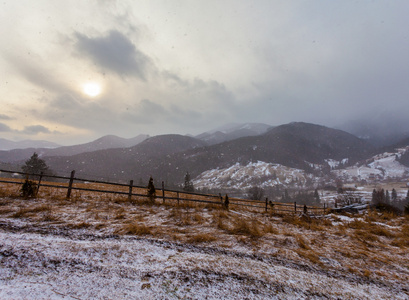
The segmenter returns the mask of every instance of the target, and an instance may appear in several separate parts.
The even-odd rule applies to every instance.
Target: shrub
[[[21,188],[20,193],[22,197],[27,198],[35,197],[37,192],[37,184],[34,182],[30,180],[26,179]]]

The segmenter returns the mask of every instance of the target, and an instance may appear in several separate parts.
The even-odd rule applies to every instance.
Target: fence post
[[[179,207],[179,192],[177,192],[177,203]]]
[[[162,181],[162,191],[163,203],[165,203],[165,192],[164,185],[164,181]]]
[[[133,180],[130,180],[129,188],[128,199],[130,202],[132,199],[132,194],[133,184]]]
[[[294,208],[295,214],[297,211],[297,205],[295,201],[294,203]]]
[[[67,194],[66,198],[70,198],[71,194],[72,187],[74,179],[75,171],[74,169],[72,172],[71,170],[71,173],[68,187]]]
[[[268,209],[268,199],[266,196],[265,205],[265,210],[267,213]]]
[[[39,180],[37,185],[36,198],[38,195],[39,190],[41,183],[41,181],[43,176],[43,172],[41,172],[40,175]]]

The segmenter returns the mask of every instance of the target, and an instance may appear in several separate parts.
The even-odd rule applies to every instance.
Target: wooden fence
[[[265,198],[265,200],[252,200],[236,198],[229,198],[228,196],[205,194],[165,189],[163,181],[161,189],[156,189],[156,193],[154,201],[162,201],[163,204],[167,201],[176,201],[178,205],[183,202],[188,202],[210,204],[227,208],[233,206],[250,209],[254,209],[258,211],[280,213],[306,213],[316,215],[321,215],[326,213],[325,203],[323,207],[318,207],[302,205],[295,203],[287,203],[273,202]],[[66,199],[71,198],[72,190],[91,192],[119,195],[126,196],[131,203],[135,197],[149,198],[147,191],[147,187],[143,186],[134,185],[132,180],[127,184],[116,183],[78,178],[75,177],[75,171],[72,171],[69,177],[39,174],[28,174],[21,172],[2,170],[0,168],[0,173],[6,173],[25,177],[36,178],[37,189],[36,190],[37,195],[41,187],[46,187],[66,190]],[[24,179],[0,178],[0,183],[19,185],[24,184]],[[54,182],[43,182],[44,176],[48,179],[54,179]],[[95,184],[95,188],[86,187],[91,183]],[[138,189],[139,193],[133,192]],[[141,188],[145,193],[140,192]],[[110,188],[106,189],[107,185]]]

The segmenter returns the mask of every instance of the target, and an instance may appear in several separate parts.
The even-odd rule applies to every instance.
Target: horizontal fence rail
[[[72,191],[80,191],[127,196],[128,200],[132,202],[132,197],[139,197],[150,198],[147,192],[147,186],[133,185],[133,180],[128,184],[78,178],[75,177],[75,171],[72,171],[69,177],[42,174],[29,174],[21,172],[4,170],[0,170],[0,183],[20,185],[24,184],[24,179],[7,179],[1,177],[1,173],[15,174],[28,178],[33,181],[33,178],[38,178],[36,195],[41,187],[44,187],[67,190],[66,197],[67,199],[71,198]],[[222,195],[204,194],[192,192],[172,190],[164,188],[164,184],[162,181],[162,188],[157,189],[153,201],[162,200],[163,204],[167,201],[177,201],[177,205],[181,202],[187,202],[211,204],[228,208],[231,206],[252,208],[266,212],[283,213],[305,213],[317,215],[321,215],[326,213],[326,207],[317,207],[297,204],[296,202],[292,203],[285,203],[268,201],[268,197],[264,200],[254,200],[234,198],[224,197]],[[53,183],[49,182],[42,182],[42,178],[47,178],[68,181],[68,183],[58,182]],[[90,183],[101,185],[101,188],[89,188],[83,186]],[[133,192],[134,187],[136,189],[145,189],[147,193],[137,193]],[[115,187],[126,188],[127,191],[114,190]],[[80,183],[82,186],[75,186]],[[104,188],[108,186],[108,190]]]

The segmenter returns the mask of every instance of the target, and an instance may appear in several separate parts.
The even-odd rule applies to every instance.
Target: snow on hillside
[[[195,178],[193,182],[196,188],[229,188],[246,189],[252,186],[257,185],[262,187],[273,186],[282,184],[287,185],[294,182],[298,182],[300,185],[304,185],[308,180],[313,178],[311,174],[306,174],[303,170],[287,167],[279,164],[275,164],[259,161],[255,163],[250,163],[244,166],[239,163],[237,163],[227,168],[221,169],[213,169],[204,172]]]
[[[290,168],[282,165],[259,161],[245,165],[237,163],[227,168],[207,170],[192,180],[196,188],[247,189],[256,185],[262,187],[270,187],[278,185],[305,187],[307,182],[311,183],[318,182],[319,179],[301,169]],[[371,182],[377,180],[384,180],[390,178],[403,178],[409,174],[409,168],[401,164],[396,160],[409,149],[409,145],[408,147],[396,149],[396,152],[386,152],[374,156],[363,164],[357,164],[353,166],[342,169],[331,170],[331,173],[346,182],[354,182],[364,180]],[[325,159],[326,163],[333,169],[348,163],[348,158],[338,161],[331,159]],[[309,163],[314,170],[322,170],[323,166],[315,164]]]
[[[376,179],[380,180],[390,178],[400,178],[406,176],[409,172],[409,168],[399,163],[397,160],[400,156],[409,150],[409,147],[402,148],[396,149],[396,152],[386,152],[374,156],[365,164],[361,165],[357,165],[343,169],[331,171],[338,177],[340,177],[347,181],[364,180],[371,181]]]

